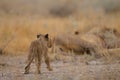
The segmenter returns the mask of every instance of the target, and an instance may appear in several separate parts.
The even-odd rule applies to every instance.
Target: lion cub
[[[28,74],[29,73],[30,65],[32,62],[34,58],[35,60],[35,61],[37,69],[37,73],[39,74],[42,72],[40,70],[42,57],[44,56],[45,60],[45,62],[49,71],[52,71],[52,69],[50,65],[50,62],[48,54],[48,48],[53,46],[52,45],[52,44],[48,34],[44,35],[41,34],[37,35],[37,40],[32,41],[29,48],[28,62],[26,67],[25,68],[25,72],[23,73]]]

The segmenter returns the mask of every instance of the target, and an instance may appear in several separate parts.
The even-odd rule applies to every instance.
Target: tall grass
[[[120,16],[118,15],[111,15],[107,16],[104,14],[97,15],[92,13],[87,16],[84,14],[77,15],[73,17],[74,16],[63,18],[56,18],[51,17],[47,18],[37,17],[13,16],[12,15],[10,16],[8,15],[0,16],[0,47],[2,47],[10,40],[12,36],[16,36],[13,39],[7,46],[4,50],[5,52],[9,53],[13,53],[18,54],[18,52],[22,53],[27,52],[29,46],[31,41],[35,39],[36,39],[36,34],[41,33],[48,33],[52,36],[56,35],[54,34],[68,33],[70,34],[77,29],[78,31],[78,28],[81,32],[85,32],[89,30],[90,28],[98,26],[100,27],[103,26],[114,27],[120,30],[120,25],[119,20],[120,22]]]

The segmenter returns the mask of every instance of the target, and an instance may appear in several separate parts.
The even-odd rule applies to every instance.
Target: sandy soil
[[[0,80],[120,80],[120,66],[119,62],[115,62],[111,63],[108,64],[103,62],[100,60],[93,60],[86,63],[86,60],[85,62],[84,57],[77,56],[75,60],[76,61],[71,62],[71,61],[66,62],[60,61],[53,61],[51,64],[53,68],[53,71],[49,71],[46,69],[46,65],[43,63],[42,62],[41,74],[37,74],[35,73],[36,67],[34,63],[32,63],[30,71],[30,74],[24,74],[24,68],[26,64],[26,55],[16,56],[12,56],[6,55],[8,56],[3,55],[5,56],[0,56]]]

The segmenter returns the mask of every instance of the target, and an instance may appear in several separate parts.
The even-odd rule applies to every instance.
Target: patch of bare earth
[[[64,62],[62,60],[60,61],[53,61],[51,64],[53,68],[53,71],[49,71],[46,69],[46,65],[43,63],[42,62],[41,72],[42,72],[41,74],[37,74],[35,73],[36,67],[33,61],[30,71],[30,74],[24,74],[24,68],[26,64],[26,55],[16,56],[12,56],[6,55],[8,56],[0,56],[0,80],[119,80],[120,78],[120,66],[119,62],[117,62],[109,63],[109,64],[104,62],[104,61],[100,59],[96,60],[90,60],[86,62],[86,58],[83,54],[83,56],[76,56],[75,60],[74,61],[70,61]]]

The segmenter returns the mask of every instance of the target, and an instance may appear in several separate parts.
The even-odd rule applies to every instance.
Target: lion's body
[[[120,48],[120,35],[119,31],[114,28],[106,27],[96,27],[92,29],[87,33],[90,34],[95,35],[102,39],[105,43],[106,48],[110,49],[115,48]]]
[[[32,41],[29,48],[28,61],[28,63],[26,67],[25,68],[25,72],[26,74],[29,73],[30,65],[34,58],[35,60],[35,61],[37,68],[37,73],[40,73],[40,69],[42,57],[46,58],[45,59],[45,63],[47,64],[47,68],[50,70],[52,70],[50,66],[50,63],[48,53],[48,48],[50,43],[48,39],[48,41],[44,39],[44,36],[40,36],[37,40]]]
[[[68,53],[70,50],[70,52],[74,52],[79,54],[83,53],[82,54],[85,52],[87,52],[86,48],[87,50],[88,48],[92,50],[93,47],[94,49],[94,45],[93,45],[89,42],[88,42],[85,40],[78,37],[80,36],[71,35],[73,36],[69,35],[59,35],[55,37],[55,45],[59,47],[60,50]]]

